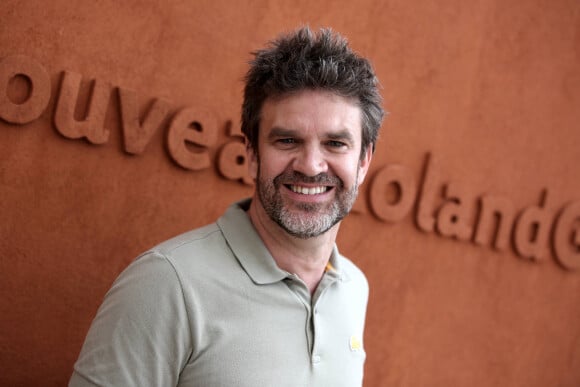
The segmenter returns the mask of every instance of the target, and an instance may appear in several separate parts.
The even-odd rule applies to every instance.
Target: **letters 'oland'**
[[[549,201],[549,189],[539,191],[538,202],[518,211],[510,198],[489,194],[476,196],[464,185],[459,182],[443,183],[434,156],[427,153],[422,172],[418,178],[407,167],[400,165],[389,165],[379,168],[372,176],[368,193],[368,205],[373,215],[382,222],[396,223],[411,215],[418,230],[461,241],[469,241],[479,246],[488,246],[499,251],[505,251],[511,246],[517,255],[532,262],[547,258],[551,252],[562,267],[569,270],[580,270],[580,201],[572,201],[555,211]],[[117,96],[125,152],[136,155],[144,153],[155,132],[165,127],[168,153],[176,164],[188,170],[197,171],[211,167],[210,151],[217,148],[217,169],[224,178],[252,184],[247,172],[245,147],[241,133],[233,128],[230,122],[228,134],[232,140],[224,144],[218,145],[218,120],[207,110],[197,107],[185,107],[173,113],[169,102],[162,99],[153,99],[140,117],[137,93],[129,88],[115,87],[104,81],[93,80],[87,101],[79,101],[82,75],[64,70],[61,77],[53,119],[55,129],[63,136],[70,139],[83,139],[93,144],[104,144],[108,142],[110,132],[105,126],[105,117],[112,98]],[[0,59],[0,118],[9,124],[22,125],[35,121],[44,113],[50,101],[51,85],[49,74],[43,66],[27,56],[16,55]],[[84,112],[77,117],[77,105],[85,106]]]
[[[443,183],[434,155],[426,154],[421,180],[417,181],[409,168],[399,165],[390,165],[380,168],[372,177],[369,190],[370,211],[379,219],[386,222],[397,222],[410,215],[414,209],[415,225],[424,232],[434,232],[443,237],[451,238],[461,241],[471,241],[479,246],[489,246],[499,251],[505,251],[512,244],[514,250],[520,257],[533,261],[539,261],[548,257],[551,249],[560,265],[569,270],[580,270],[580,201],[574,201],[563,206],[559,211],[555,211],[549,202],[549,190],[545,189],[540,192],[538,204],[533,204],[518,211],[511,200],[502,196],[489,194],[477,196],[459,182]]]

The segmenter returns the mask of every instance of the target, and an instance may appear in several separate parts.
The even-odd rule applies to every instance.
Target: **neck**
[[[331,229],[319,236],[305,239],[298,238],[289,234],[271,219],[259,203],[259,199],[255,196],[248,211],[249,217],[266,247],[280,268],[290,273],[298,275],[305,283],[309,289],[311,294],[315,291],[324,273],[325,269],[333,250],[339,225],[334,225]]]

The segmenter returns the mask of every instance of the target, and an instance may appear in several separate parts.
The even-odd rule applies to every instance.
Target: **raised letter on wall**
[[[167,137],[167,143],[170,155],[176,163],[184,168],[192,170],[199,170],[207,168],[212,164],[210,158],[207,148],[212,145],[217,141],[217,129],[215,121],[207,111],[200,109],[190,108],[186,108],[179,111],[172,120]]]
[[[139,114],[139,109],[136,92],[132,90],[123,88],[118,88],[118,92],[120,105],[121,120],[123,131],[124,148],[127,153],[134,154],[139,154],[143,153],[153,134],[160,127],[170,110],[169,103],[161,99],[157,99],[153,100],[144,115],[142,120]]]
[[[0,117],[6,121],[13,124],[25,124],[31,122],[40,117],[40,116],[46,108],[50,98],[51,90],[50,78],[44,67],[32,59],[28,57],[20,55],[5,57],[0,62]],[[26,78],[29,83],[30,90],[25,100],[14,102],[9,97],[9,89],[12,80],[19,76]]]
[[[538,260],[542,258],[546,255],[547,251],[550,223],[550,214],[546,208],[548,192],[544,191],[542,194],[539,206],[532,206],[525,209],[519,216],[516,222],[514,232],[514,242],[517,253],[522,257],[534,260]]]
[[[62,80],[54,117],[54,123],[59,133],[68,138],[74,139],[85,138],[90,142],[94,144],[102,144],[107,142],[109,137],[109,130],[104,127],[106,113],[112,89],[112,86],[105,82],[94,80],[84,116],[78,120],[75,117],[75,112],[80,89],[82,75],[73,72],[65,71],[62,76]]]
[[[455,238],[459,240],[469,240],[472,235],[472,228],[470,225],[472,222],[468,220],[471,211],[471,207],[466,199],[472,197],[464,186],[458,183],[450,182],[445,188],[445,197],[446,201],[440,208],[437,213],[437,231],[443,236]]]
[[[398,165],[391,165],[383,168],[375,174],[371,182],[369,197],[371,210],[379,219],[389,222],[396,222],[402,220],[411,210],[415,201],[417,189],[415,180],[410,170],[404,166]]]
[[[477,229],[474,242],[479,245],[483,245],[491,243],[494,248],[501,251],[505,250],[509,247],[510,237],[515,212],[513,203],[507,199],[499,196],[485,195],[480,198],[480,212],[477,224]],[[493,227],[495,222],[495,230]]]
[[[569,203],[560,213],[556,221],[553,233],[553,246],[556,257],[559,263],[565,268],[571,270],[576,270],[580,269],[580,201]]]

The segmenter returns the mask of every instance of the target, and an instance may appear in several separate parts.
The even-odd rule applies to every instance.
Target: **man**
[[[256,180],[253,198],[232,205],[215,223],[172,239],[143,254],[120,275],[108,293],[90,329],[70,382],[70,386],[268,386],[361,386],[365,354],[362,343],[368,288],[364,275],[354,264],[339,254],[335,242],[340,223],[350,210],[369,167],[383,114],[377,80],[368,61],[352,52],[344,39],[326,29],[315,34],[306,27],[280,38],[263,50],[257,51],[246,78],[241,128],[247,138],[247,154],[250,174]]]

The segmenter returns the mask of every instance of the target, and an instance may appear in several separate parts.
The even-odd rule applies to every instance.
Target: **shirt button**
[[[321,360],[320,356],[318,355],[313,355],[312,358],[312,363],[315,364],[319,363]]]

